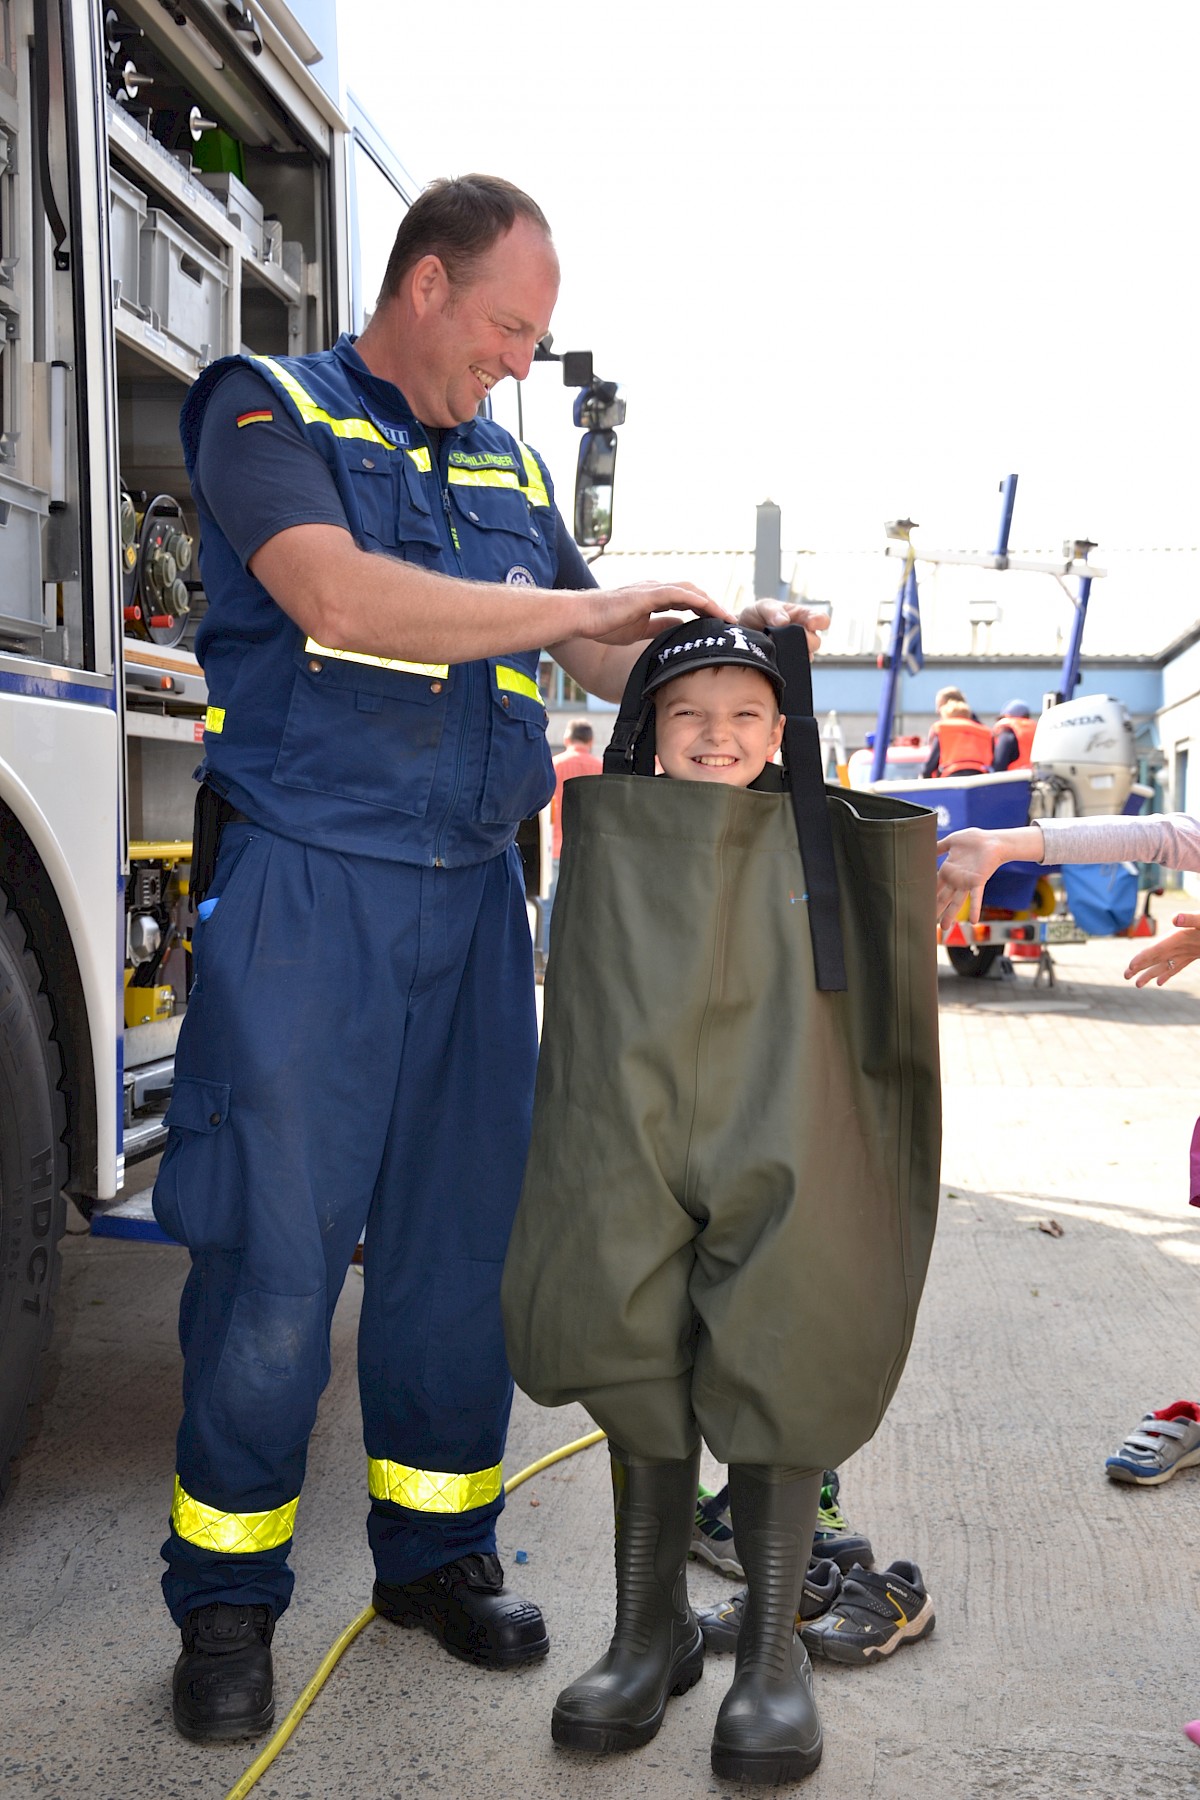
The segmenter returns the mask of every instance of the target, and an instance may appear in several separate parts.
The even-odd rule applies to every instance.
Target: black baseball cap
[[[765,676],[772,684],[778,701],[782,703],[784,680],[779,670],[775,648],[768,633],[707,618],[698,618],[669,629],[656,640],[643,690],[643,698],[647,698],[668,681],[700,668],[730,665],[748,667]]]

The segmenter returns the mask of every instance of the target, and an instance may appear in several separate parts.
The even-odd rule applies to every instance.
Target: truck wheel
[[[65,1206],[62,1190],[66,1178],[65,1103],[59,1088],[61,1060],[39,968],[20,923],[0,891],[0,1499],[7,1486],[10,1464],[23,1442],[44,1349],[50,1336],[52,1303],[60,1272],[59,1239],[64,1228]]]
[[[968,946],[946,946],[950,961],[957,974],[964,977],[981,978],[986,975],[995,961],[1003,955],[1004,945],[985,945],[980,947]]]

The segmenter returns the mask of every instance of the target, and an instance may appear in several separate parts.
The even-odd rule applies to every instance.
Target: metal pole
[[[1061,672],[1057,699],[1059,703],[1071,698],[1081,679],[1080,663],[1082,638],[1092,583],[1091,576],[1082,576],[1079,581],[1079,587],[1071,633]],[[1085,562],[1092,544],[1084,542],[1076,545],[1076,559]]]
[[[1000,528],[994,555],[998,558],[1006,558],[1007,556],[1018,478],[1017,474],[1013,473],[1006,476],[1001,484],[1002,502]]]
[[[759,504],[756,510],[756,531],[754,565],[754,598],[776,600],[780,597],[781,567],[781,510],[775,503],[768,500]]]
[[[884,685],[877,720],[871,774],[871,782],[882,780],[890,739],[898,685],[903,634],[903,603],[906,589],[910,580],[915,583],[915,563],[910,561],[896,595],[887,678]]]

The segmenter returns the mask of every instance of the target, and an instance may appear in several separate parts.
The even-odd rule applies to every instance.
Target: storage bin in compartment
[[[147,216],[147,198],[141,191],[114,170],[110,170],[111,214],[111,268],[114,303],[144,317],[145,313],[140,301],[140,235]]]
[[[262,260],[268,260],[264,240],[264,212],[262,204],[250,190],[231,172],[199,172],[199,181],[218,198],[233,223],[251,241],[255,256]]]
[[[195,241],[171,217],[156,209],[149,209],[140,239],[140,301],[150,312],[152,323],[180,348],[202,362],[212,361],[227,353],[227,270],[224,264]]]

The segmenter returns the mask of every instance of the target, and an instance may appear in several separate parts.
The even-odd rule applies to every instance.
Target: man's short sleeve
[[[560,512],[555,508],[555,521],[557,566],[554,587],[559,590],[594,589],[599,585],[569,532]]]
[[[350,530],[333,473],[274,389],[251,369],[238,367],[223,377],[208,400],[201,428],[195,474],[197,502],[211,515],[245,567],[259,547],[279,532],[298,525],[323,523]]]

